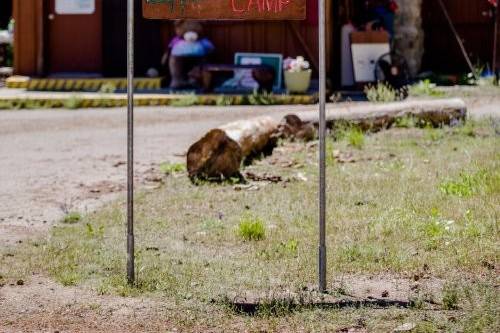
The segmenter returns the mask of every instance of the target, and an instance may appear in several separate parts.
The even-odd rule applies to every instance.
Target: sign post
[[[135,280],[134,257],[134,169],[133,165],[134,159],[134,100],[133,96],[134,90],[134,0],[127,0],[127,98],[128,96],[127,105],[127,280],[129,284],[134,284]]]
[[[319,0],[319,18],[318,27],[319,31],[318,35],[319,41],[319,142],[319,219],[319,239],[318,262],[318,288],[320,292],[326,292],[326,234],[325,222],[326,216],[326,128],[326,117],[325,113],[326,93],[326,66],[325,61],[326,55],[325,44],[325,28],[326,24],[325,11],[325,0]]]

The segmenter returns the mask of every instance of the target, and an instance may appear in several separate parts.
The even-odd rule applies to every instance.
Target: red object
[[[492,6],[497,7],[498,5],[498,0],[488,0],[488,1]]]

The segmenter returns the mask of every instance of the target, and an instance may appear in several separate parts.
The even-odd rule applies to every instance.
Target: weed
[[[159,170],[163,173],[168,175],[170,174],[183,172],[187,169],[186,168],[185,164],[181,163],[174,163],[164,162],[159,165]]]
[[[367,85],[364,90],[367,98],[370,102],[378,103],[382,102],[383,103],[391,102],[400,101],[404,99],[404,92],[395,89],[391,86],[382,82],[379,82],[375,85]]]
[[[427,321],[421,321],[423,322],[419,322],[416,326],[412,331],[412,332],[417,333],[436,333],[440,331],[436,326],[434,323]]]
[[[443,288],[442,297],[442,305],[445,310],[454,310],[458,309],[459,295],[459,289],[457,285],[453,284],[448,284]]]
[[[495,175],[490,173],[485,170],[481,170],[473,174],[469,174],[462,172],[456,180],[450,180],[442,182],[439,186],[441,192],[447,195],[462,197],[469,197],[477,193],[482,189],[489,189],[494,191],[498,184],[500,180],[500,175]]]
[[[171,101],[170,106],[179,107],[187,107],[197,105],[199,104],[199,98],[194,94],[188,94],[184,97],[180,97],[177,99]]]
[[[365,137],[363,132],[358,128],[352,128],[346,133],[346,137],[350,145],[358,149],[362,149],[364,145],[365,141]]]
[[[62,222],[68,224],[72,224],[76,223],[80,221],[82,217],[80,213],[76,212],[70,212],[63,218]]]
[[[286,258],[292,258],[297,257],[298,253],[298,240],[292,239],[285,242],[282,242],[268,249],[264,249],[257,253],[257,256],[266,260]]]
[[[77,109],[81,107],[83,102],[82,99],[77,96],[73,96],[75,95],[71,96],[67,99],[65,100],[63,104],[64,108],[69,109]]]
[[[454,128],[453,133],[458,135],[462,135],[468,137],[476,137],[476,122],[475,122],[471,120],[467,120],[466,122]]]
[[[444,138],[444,134],[442,130],[440,129],[433,128],[429,126],[426,126],[425,129],[425,136],[424,134],[425,139],[431,142],[437,142],[443,139]]]
[[[442,97],[446,94],[442,91],[438,90],[436,84],[433,84],[430,80],[426,79],[426,80],[421,81],[418,83],[411,86],[410,86],[409,90],[409,94],[412,96],[419,96],[438,97]]]
[[[234,101],[233,97],[226,95],[220,95],[216,97],[215,104],[218,106],[227,106],[234,105]]]
[[[254,90],[253,94],[247,96],[249,106],[250,105],[271,105],[280,104],[280,102],[273,93],[270,93],[266,92],[260,93]]]
[[[73,286],[77,285],[80,280],[80,275],[74,271],[70,269],[71,270],[64,270],[59,273],[56,277],[58,282],[62,284],[64,286]]]
[[[99,90],[100,93],[113,93],[117,90],[116,85],[110,82],[109,82],[102,85]]]
[[[397,128],[412,128],[416,127],[417,123],[415,120],[415,118],[411,116],[404,116],[406,117],[401,117],[396,119],[394,126]]]
[[[263,221],[259,218],[247,216],[241,219],[238,228],[238,235],[243,239],[247,241],[252,241],[252,240],[256,241],[261,240],[265,238],[265,227]]]

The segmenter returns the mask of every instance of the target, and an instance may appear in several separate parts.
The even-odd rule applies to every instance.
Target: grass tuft
[[[159,168],[161,172],[168,175],[170,174],[183,172],[187,169],[186,168],[185,164],[181,163],[172,163],[164,162],[159,165]]]
[[[265,239],[265,227],[263,221],[259,218],[247,216],[242,218],[238,226],[238,235],[243,239],[247,241],[257,241]]]
[[[81,214],[77,212],[70,212],[63,218],[62,222],[68,224],[74,224],[79,222],[82,218]]]
[[[363,132],[358,128],[352,128],[346,133],[346,137],[348,141],[351,146],[358,149],[362,149],[365,143],[365,137]]]

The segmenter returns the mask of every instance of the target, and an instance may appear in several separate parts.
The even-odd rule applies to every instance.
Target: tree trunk
[[[219,180],[240,176],[239,170],[242,161],[265,152],[267,148],[275,142],[273,135],[277,129],[278,125],[277,121],[270,117],[260,117],[258,118],[230,123],[222,126],[209,132],[202,138],[190,147],[187,154],[187,167],[190,178],[212,179]]]

